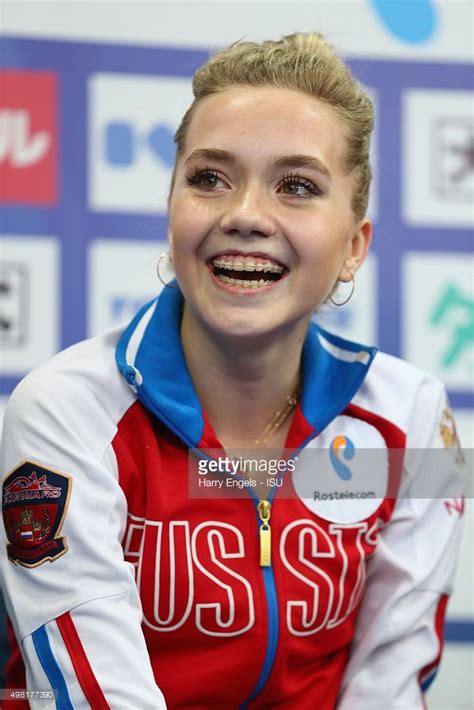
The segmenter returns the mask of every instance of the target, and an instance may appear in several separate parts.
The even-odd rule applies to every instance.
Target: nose
[[[268,197],[264,189],[260,189],[251,184],[243,190],[239,190],[230,195],[221,218],[220,227],[223,233],[236,236],[251,236],[270,237],[276,233],[276,223],[271,211]]]

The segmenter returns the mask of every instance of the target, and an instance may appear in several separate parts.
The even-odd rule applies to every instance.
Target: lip
[[[288,266],[283,262],[270,254],[264,252],[256,251],[245,252],[240,250],[232,249],[217,252],[210,257],[207,261],[208,265],[211,264],[214,259],[223,256],[235,256],[250,257],[257,258],[266,259],[282,267],[288,272]]]
[[[281,278],[275,281],[271,281],[268,286],[262,286],[257,288],[236,286],[223,282],[214,275],[211,260],[207,265],[209,274],[212,282],[215,286],[224,291],[246,297],[254,297],[259,295],[266,294],[278,288],[279,285],[287,279],[289,272],[287,269]],[[236,254],[243,255],[241,252],[225,252],[227,254]],[[220,251],[219,256],[225,253]],[[253,252],[251,256],[257,256]],[[268,258],[267,256],[262,258]]]

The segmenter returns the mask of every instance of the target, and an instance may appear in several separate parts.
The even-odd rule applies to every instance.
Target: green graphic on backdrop
[[[430,324],[436,328],[451,329],[451,335],[449,344],[441,355],[440,365],[447,370],[456,366],[461,358],[470,350],[470,346],[474,340],[474,302],[453,283],[448,283],[441,292],[435,307],[430,316]]]

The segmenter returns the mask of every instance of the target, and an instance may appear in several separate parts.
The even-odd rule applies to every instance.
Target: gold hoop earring
[[[169,251],[168,251],[161,254],[158,260],[156,268],[156,272],[158,277],[160,281],[165,287],[174,288],[178,288],[178,286],[165,281],[162,277],[160,273],[160,267],[163,260],[166,256],[169,260],[171,266],[172,265],[171,256]]]
[[[332,294],[333,293],[329,294],[328,298],[329,300],[334,306],[339,307],[343,306],[343,305],[347,304],[352,297],[354,293],[355,287],[355,280],[353,275],[352,273],[350,274],[351,278],[350,280],[352,285],[351,290],[349,294],[346,299],[341,302],[337,302],[333,299]]]

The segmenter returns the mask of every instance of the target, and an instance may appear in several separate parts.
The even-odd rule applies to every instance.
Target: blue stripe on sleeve
[[[439,667],[440,666],[436,666],[435,668],[431,670],[429,674],[424,678],[422,679],[420,683],[421,687],[423,693],[427,693],[426,692],[431,685],[435,678],[437,674]]]
[[[53,654],[45,626],[42,626],[32,634],[33,641],[35,649],[43,669],[49,681],[52,688],[57,692],[56,703],[57,710],[74,710],[73,706],[70,699],[64,676]]]

